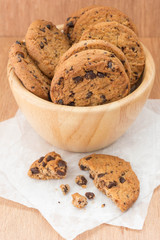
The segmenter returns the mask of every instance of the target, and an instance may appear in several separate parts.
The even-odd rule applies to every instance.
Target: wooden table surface
[[[44,240],[63,240],[59,235],[49,224],[41,215],[38,210],[31,209],[17,203],[7,200],[0,198],[0,240],[29,240]],[[122,227],[111,226],[106,224],[102,224],[102,225],[84,233],[78,236],[75,240],[104,240],[108,239],[115,240],[119,239],[130,240],[152,240],[150,239],[159,240],[160,238],[160,186],[154,192],[148,211],[144,226],[142,231],[132,230]],[[9,86],[6,74],[6,68],[8,56],[8,52],[10,45],[18,38],[12,37],[0,37],[0,47],[1,51],[0,58],[0,115],[0,121],[3,121],[12,117],[13,117],[17,109],[17,106],[10,89]],[[160,38],[156,37],[157,38],[141,38],[141,41],[148,47],[152,54],[156,64],[156,76],[154,85],[151,93],[150,98],[160,98],[160,55],[159,51],[160,42]]]

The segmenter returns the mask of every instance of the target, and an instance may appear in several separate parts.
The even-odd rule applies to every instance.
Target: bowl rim
[[[73,106],[61,105],[50,102],[39,97],[35,95],[29,91],[24,87],[19,79],[16,75],[13,68],[10,64],[9,61],[7,67],[8,77],[9,83],[11,87],[11,89],[14,88],[13,93],[14,91],[19,92],[21,92],[21,97],[24,97],[26,101],[31,102],[32,104],[40,106],[47,109],[60,111],[79,112],[100,112],[106,110],[112,110],[116,108],[119,108],[135,100],[137,97],[142,95],[150,85],[153,85],[155,74],[155,64],[151,54],[147,48],[141,43],[143,47],[145,54],[146,57],[145,66],[144,70],[141,84],[131,93],[125,97],[119,100],[113,102],[95,106]],[[152,71],[149,70],[152,68]]]

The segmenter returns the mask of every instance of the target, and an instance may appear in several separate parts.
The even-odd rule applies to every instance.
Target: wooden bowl
[[[31,126],[35,129],[37,133],[49,143],[62,149],[74,152],[89,152],[103,148],[109,145],[118,139],[122,135],[124,134],[134,121],[145,103],[151,91],[155,75],[155,64],[149,51],[144,46],[144,50],[146,58],[146,64],[141,85],[132,93],[126,97],[115,102],[98,106],[86,107],[79,107],[59,105],[49,102],[38,97],[31,93],[23,86],[10,65],[8,65],[8,76],[11,89],[14,96],[19,107],[26,117]]]

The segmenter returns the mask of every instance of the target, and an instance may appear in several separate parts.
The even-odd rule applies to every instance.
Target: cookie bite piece
[[[136,33],[137,33],[137,30],[134,24],[130,18],[122,12],[115,8],[111,7],[101,6],[102,7],[93,8],[85,12],[77,21],[74,27],[72,35],[72,42],[78,42],[80,39],[84,31],[86,30],[97,23],[106,22],[112,22],[114,21],[119,23],[129,28]]]
[[[70,46],[68,40],[64,34],[51,22],[43,20],[37,20],[30,24],[27,32],[25,37],[26,45],[28,51],[30,55],[36,62],[38,66],[44,74],[50,78],[52,78],[53,77],[55,68],[59,60],[60,56],[62,56],[69,47]]]
[[[65,195],[70,191],[70,186],[67,184],[61,184],[60,187],[64,196]]]
[[[55,152],[51,152],[49,153],[32,163],[28,172],[28,176],[35,179],[47,180],[50,179],[62,179],[66,177],[67,169],[67,163],[63,160],[62,159],[60,155]]]
[[[82,175],[78,175],[75,179],[75,183],[83,188],[86,188],[87,183],[87,179]]]
[[[81,41],[77,43],[76,43],[64,53],[60,59],[60,60],[57,66],[58,67],[66,60],[73,55],[75,55],[79,52],[91,49],[99,49],[107,51],[111,53],[110,57],[111,56],[112,57],[116,56],[121,62],[123,65],[127,75],[128,75],[129,78],[131,78],[131,71],[130,66],[127,59],[121,50],[113,44],[110,43],[106,41],[100,40],[99,39],[95,40],[88,39],[88,40]]]
[[[51,81],[48,77],[44,75],[30,56],[27,51],[25,42],[21,41],[16,41],[11,47],[9,53],[9,63],[13,68],[16,74],[26,89],[33,93],[35,95],[46,100],[50,100],[50,96],[49,96]]]
[[[91,49],[76,53],[70,57],[66,60],[57,68],[53,79],[52,80],[50,93],[51,99],[54,103],[63,105],[76,106],[93,106],[107,103],[115,101],[120,99],[128,95],[130,91],[130,82],[122,64],[118,58],[112,55],[112,53],[103,50],[95,49]]]
[[[98,39],[110,42],[111,43],[118,47],[124,54],[127,59],[131,69],[131,86],[135,84],[138,81],[142,74],[144,69],[145,63],[145,56],[142,45],[141,44],[137,36],[132,30],[125,26],[119,23],[115,22],[102,22],[104,23],[99,23],[93,26],[89,29],[85,31],[82,35],[80,40],[88,40],[91,38],[95,40],[99,40]]]
[[[81,208],[79,209],[83,208],[88,204],[87,199],[86,197],[79,194],[79,193],[76,193],[72,194],[72,204],[77,208]]]
[[[119,207],[122,212],[130,208],[137,199],[139,195],[140,190],[140,186],[139,181],[136,175],[132,169],[130,163],[118,157],[102,154],[92,154],[79,160],[79,165],[81,170],[89,171],[93,179],[95,186],[107,196],[112,199],[113,202]]]

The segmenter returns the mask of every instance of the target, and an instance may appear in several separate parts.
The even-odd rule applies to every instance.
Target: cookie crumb
[[[86,188],[87,183],[87,179],[82,175],[78,175],[75,179],[76,184],[84,188]]]
[[[60,187],[64,195],[65,195],[69,192],[70,188],[71,187],[67,184],[61,184]]]
[[[101,208],[104,208],[105,206],[105,204],[103,204],[102,203]]]
[[[88,204],[87,199],[86,197],[79,194],[80,193],[75,193],[73,194],[72,195],[72,199],[73,197],[72,203],[75,207],[79,208],[83,208]]]
[[[87,192],[86,191],[85,196],[90,200],[95,198],[95,194],[92,192]]]

